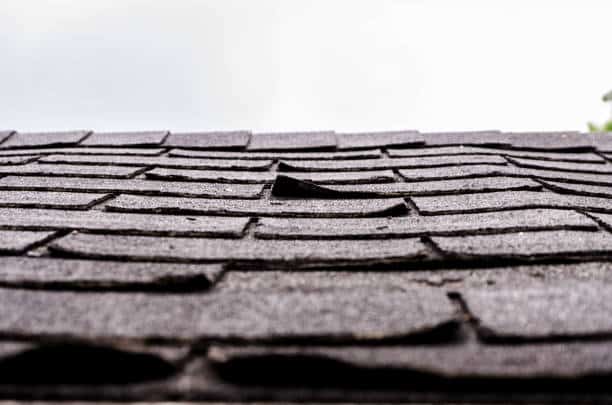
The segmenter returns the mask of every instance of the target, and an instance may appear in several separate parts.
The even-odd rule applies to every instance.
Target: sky
[[[248,129],[255,131],[317,130],[357,131],[407,129],[426,131],[449,131],[499,129],[509,131],[554,130],[586,130],[587,121],[603,122],[610,117],[610,108],[601,101],[602,95],[612,89],[612,1],[478,0],[165,0],[0,0],[0,128],[27,131],[76,129],[119,130],[167,129],[177,131]]]

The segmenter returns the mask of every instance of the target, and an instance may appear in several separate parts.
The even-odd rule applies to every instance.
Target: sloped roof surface
[[[17,399],[275,401],[385,401],[474,402],[499,400],[568,402],[610,400],[612,370],[612,134],[465,132],[428,134],[411,131],[341,134],[331,131],[253,134],[247,131],[190,133],[159,131],[100,133],[86,131],[27,133],[0,130],[0,397]]]

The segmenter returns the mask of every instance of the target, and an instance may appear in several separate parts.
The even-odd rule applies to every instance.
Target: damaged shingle
[[[386,131],[376,132],[354,133],[340,133],[336,135],[338,140],[338,149],[344,150],[349,149],[366,149],[374,147],[405,146],[422,146],[425,138],[416,131],[405,130],[407,131]]]
[[[160,146],[168,134],[168,131],[141,131],[139,132],[108,132],[104,133],[94,132],[85,140],[80,144],[83,146],[108,146],[131,147],[141,147]]]
[[[550,181],[542,181],[544,185],[554,191],[564,194],[573,194],[607,198],[612,198],[612,186],[603,186],[584,184],[565,183]]]
[[[402,199],[320,200],[225,200],[158,197],[147,197],[122,195],[106,204],[105,208],[110,211],[127,212],[180,214],[201,215],[274,216],[303,217],[378,217],[404,215],[409,211]]]
[[[362,241],[341,240],[335,241],[286,241],[183,238],[82,234],[76,233],[57,240],[50,247],[54,254],[103,259],[162,261],[189,262],[213,262],[224,261],[246,266],[253,266],[257,269],[276,268],[310,268],[326,266],[334,266],[338,267],[366,265],[379,266],[423,260],[428,254],[425,248],[418,239],[406,239]]]
[[[577,172],[581,173],[604,174],[608,174],[612,175],[612,164],[594,163],[585,163],[567,162],[549,161],[515,158],[509,158],[510,161],[518,166],[522,167],[547,170]]]
[[[250,137],[249,131],[227,131],[225,132],[205,132],[183,133],[171,133],[164,142],[163,146],[197,149],[220,149],[224,150],[231,149],[244,149],[248,144]]]
[[[0,230],[0,254],[17,254],[22,253],[37,244],[42,243],[52,237],[56,233],[52,232],[26,231],[18,231]]]
[[[0,166],[0,175],[23,175],[46,176],[79,177],[106,178],[129,178],[143,171],[145,168],[130,167],[124,166],[100,166],[96,165],[44,164],[31,163],[24,165]]]
[[[106,194],[76,193],[69,193],[49,191],[33,192],[35,191],[12,191],[0,190],[0,207],[42,208],[57,208],[85,210],[98,203],[103,201],[110,196]]]
[[[281,159],[298,160],[310,160],[314,159],[321,160],[344,160],[380,158],[382,153],[377,149],[373,149],[353,151],[331,152],[276,152],[272,151],[268,152],[239,152],[217,151],[207,151],[180,149],[175,149],[169,152],[169,156],[176,157],[202,158],[215,159],[241,159],[264,160],[277,160]]]
[[[16,257],[5,257],[0,260],[0,285],[24,288],[37,288],[75,290],[136,290],[175,291],[184,290],[188,291],[209,288],[218,281],[223,272],[222,266],[217,264],[200,265],[123,262],[38,258]]]
[[[531,132],[509,133],[505,133],[513,147],[519,148],[554,151],[571,151],[592,150],[593,146],[590,140],[582,134],[574,131],[567,131],[563,132]]]
[[[424,133],[423,136],[427,146],[455,146],[459,145],[484,146],[492,146],[497,147],[502,146],[506,147],[510,145],[508,136],[498,131],[488,130],[483,131],[461,132],[450,132]]]
[[[0,156],[25,156],[48,155],[117,155],[129,155],[152,156],[160,155],[165,150],[161,148],[124,148],[102,147],[66,147],[64,148],[40,148],[18,149],[0,150]]]
[[[73,146],[77,144],[87,136],[91,131],[67,131],[65,132],[26,133],[16,133],[3,143],[0,146],[1,149],[14,148],[49,147],[68,146]]]

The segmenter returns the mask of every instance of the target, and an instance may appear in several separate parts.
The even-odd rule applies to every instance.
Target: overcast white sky
[[[612,1],[382,0],[361,1],[305,0],[212,0],[0,0],[0,127],[27,130],[86,128],[101,130],[159,129],[184,130],[232,129],[274,130],[303,129],[367,130],[378,129],[461,130],[474,129],[535,130],[586,129],[587,120],[604,121],[611,113],[600,97],[612,87]]]

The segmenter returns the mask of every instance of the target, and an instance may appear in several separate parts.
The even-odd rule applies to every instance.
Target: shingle
[[[159,148],[132,148],[78,147],[68,147],[64,148],[41,148],[19,149],[0,150],[0,156],[33,156],[46,154],[61,155],[127,155],[154,156],[159,155],[166,150],[165,149]]]
[[[251,134],[247,131],[232,131],[222,132],[218,131],[216,132],[175,133],[169,135],[163,145],[163,146],[187,148],[198,149],[244,149],[248,144]]]
[[[479,212],[533,208],[587,209],[595,211],[606,212],[612,211],[612,206],[609,199],[595,197],[572,195],[563,195],[550,192],[515,191],[453,195],[442,198],[434,197],[411,197],[420,213],[427,215],[461,213]]]
[[[409,211],[402,199],[348,200],[226,200],[178,198],[166,197],[146,197],[122,195],[104,205],[107,210],[126,212],[143,212],[195,215],[284,216],[294,217],[298,216],[307,217],[375,217],[402,215]]]
[[[213,169],[236,170],[266,170],[271,167],[273,162],[265,160],[260,161],[238,160],[174,158],[162,157],[124,156],[114,156],[106,155],[102,156],[92,155],[87,156],[69,155],[52,155],[44,157],[39,160],[42,163],[69,164],[94,165],[125,166],[142,166],[193,169]]]
[[[134,179],[97,179],[58,177],[8,176],[0,179],[0,190],[60,191],[79,192],[99,192],[169,196],[182,197],[213,198],[236,198],[255,199],[261,196],[263,189],[263,185],[234,184],[232,185],[215,183],[177,182],[169,182]]]
[[[582,135],[586,136],[597,149],[598,151],[603,152],[612,152],[612,132],[602,132],[600,133],[588,133]]]
[[[348,171],[371,170],[377,170],[407,168],[423,168],[449,166],[464,165],[479,165],[483,164],[498,165],[506,165],[507,163],[502,157],[498,156],[466,155],[460,156],[424,157],[381,159],[348,160],[342,161],[281,161],[279,165],[279,171]]]
[[[561,257],[577,255],[584,255],[591,256],[604,254],[608,255],[612,254],[612,234],[604,231],[595,232],[581,231],[540,231],[536,232],[525,232],[505,234],[450,237],[434,237],[433,241],[442,251],[448,254],[467,257],[512,258],[531,258],[540,256],[547,257]]]
[[[144,168],[115,166],[76,165],[65,165],[43,164],[32,163],[26,165],[4,166],[0,166],[0,175],[23,175],[46,176],[81,177],[104,178],[128,178],[136,175],[144,170]]]
[[[141,131],[139,132],[108,132],[104,133],[94,132],[85,140],[80,144],[84,146],[116,146],[139,147],[160,146],[168,134],[168,131]]]
[[[598,283],[571,283],[551,284],[534,288],[525,287],[490,291],[478,289],[470,289],[460,292],[470,310],[480,321],[480,332],[487,338],[505,339],[512,338],[537,339],[567,336],[611,335],[612,331],[612,286]]]
[[[547,161],[528,159],[514,158],[510,158],[511,162],[517,165],[517,166],[531,168],[547,170],[564,171],[599,174],[612,174],[612,164],[582,163]]]
[[[235,183],[254,184],[273,183],[276,177],[276,173],[268,172],[225,171],[184,170],[170,169],[154,169],[145,173],[146,178],[158,180],[173,181],[206,181],[224,183]],[[291,173],[292,177],[321,184],[352,184],[393,182],[395,180],[392,170],[382,171],[344,172],[317,172]]]
[[[612,177],[608,174],[594,174],[578,172],[547,170],[524,168],[516,168],[516,174],[523,176],[528,176],[540,179],[560,181],[561,182],[584,184],[605,185],[612,185]]]
[[[424,144],[423,136],[418,133],[418,131],[406,130],[402,131],[385,131],[377,132],[355,133],[341,133],[336,135],[338,140],[338,149],[365,149],[375,147],[402,146],[419,146]]]
[[[330,189],[341,192],[364,193],[369,193],[373,195],[389,197],[398,196],[434,195],[449,194],[461,194],[479,192],[531,190],[540,190],[542,185],[529,179],[504,177],[485,177],[481,178],[472,178],[432,181],[377,184],[355,185],[329,186]]]
[[[538,380],[541,390],[544,385],[541,379],[568,379],[564,384],[572,384],[572,378],[596,377],[612,374],[612,345],[608,342],[577,342],[573,343],[531,344],[516,345],[506,344],[488,345],[482,344],[460,345],[430,345],[329,347],[319,346],[211,346],[208,357],[216,367],[227,366],[239,361],[244,368],[255,369],[266,367],[265,376],[258,375],[259,381],[263,379],[270,382],[288,379],[287,370],[311,370],[309,374],[299,374],[303,379],[294,383],[308,385],[306,378],[325,381],[329,387],[353,378],[353,385],[359,385],[358,375],[350,371],[370,371],[367,382],[371,385],[382,384],[392,384],[386,371],[392,370],[405,372],[396,383],[405,388],[411,383],[420,386],[431,376],[448,379],[463,378],[456,388],[466,388],[466,379],[475,378],[498,379],[513,379],[513,392],[521,390],[521,382],[526,383],[524,379],[533,378]],[[344,364],[344,373],[337,373],[333,365]],[[480,382],[480,390],[484,390],[484,382]],[[388,380],[376,381],[376,377]],[[383,371],[377,375],[374,371]],[[438,380],[436,386],[442,382]]]
[[[0,155],[0,166],[3,165],[15,165],[24,164],[28,163],[34,159],[35,157],[28,156],[20,157],[1,157]]]
[[[529,149],[539,149],[551,151],[566,151],[589,150],[593,149],[593,145],[589,138],[575,131],[566,131],[562,132],[531,132],[509,133],[505,133],[513,147]]]
[[[65,132],[30,133],[16,133],[9,139],[0,145],[0,148],[16,148],[47,147],[68,146],[72,146],[77,144],[90,133],[87,131],[67,131]]]
[[[252,151],[293,150],[331,150],[335,149],[337,144],[335,135],[333,131],[320,131],[318,132],[298,132],[276,133],[256,133],[252,135],[247,150]]]
[[[493,165],[465,165],[463,166],[455,166],[399,170],[399,174],[407,181],[417,181],[442,180],[464,178],[489,177],[500,176],[510,176],[517,175],[520,169],[511,166]]]
[[[465,145],[498,146],[508,146],[510,145],[508,137],[506,135],[494,130],[486,130],[484,131],[458,132],[449,132],[427,133],[422,134],[425,141],[428,146],[442,146]]]
[[[37,192],[33,191],[14,191],[2,190],[0,193],[0,207],[45,208],[53,208],[80,209],[85,210],[96,204],[105,200],[109,196],[106,194],[79,193],[70,193],[46,191]]]
[[[200,236],[233,237],[241,237],[250,218],[210,217],[194,217],[121,213],[98,211],[77,212],[60,210],[0,208],[0,226],[26,228],[33,230],[82,230],[90,232],[128,234],[133,235]]]
[[[543,151],[529,151],[509,149],[501,149],[471,146],[443,146],[439,147],[420,148],[402,149],[389,149],[388,154],[392,157],[413,157],[436,156],[467,155],[501,155],[513,157],[542,160],[596,163],[603,163],[604,159],[600,156],[594,153],[558,153]]]
[[[5,253],[18,254],[27,250],[31,247],[37,244],[45,241],[55,234],[51,232],[21,231],[0,230],[0,253],[7,254]]]
[[[10,335],[90,338],[175,339],[215,339],[247,341],[301,340],[308,339],[325,340],[380,341],[427,333],[456,324],[454,310],[442,292],[423,288],[410,291],[401,291],[385,289],[360,289],[336,294],[328,292],[311,293],[293,292],[281,292],[262,295],[250,293],[230,294],[143,294],[51,292],[8,289],[0,289],[0,333]]]
[[[586,195],[591,196],[607,198],[612,198],[612,186],[604,186],[581,184],[575,184],[558,182],[550,181],[542,181],[547,187],[553,190],[561,193],[570,194]],[[610,181],[612,182],[612,178]]]
[[[10,130],[0,130],[0,144],[1,144],[11,136],[16,131]]]
[[[210,287],[219,280],[223,272],[222,266],[217,264],[199,265],[164,263],[148,263],[76,260],[44,258],[13,257],[2,257],[0,261],[0,285],[26,288],[81,289],[105,289],[109,290],[118,289],[149,289],[157,291],[171,291],[205,289]]]
[[[378,158],[382,156],[379,149],[373,149],[354,151],[331,152],[247,152],[207,151],[180,149],[174,149],[170,151],[169,156],[176,157],[204,158],[213,159],[241,159],[264,160],[277,160],[281,159],[298,160],[338,160],[367,159]]]
[[[358,266],[371,264],[379,266],[420,261],[428,257],[425,248],[418,239],[409,239],[358,241],[347,240],[335,241],[289,241],[213,239],[183,238],[82,234],[76,233],[58,240],[50,246],[53,252],[64,255],[102,259],[195,262],[212,262],[225,261],[244,266],[254,266],[258,269],[281,268],[299,269],[326,266]]]
[[[329,219],[311,218],[307,219],[287,218],[261,218],[255,230],[255,236],[259,238],[317,239],[336,238],[384,238],[432,235],[456,235],[498,232],[516,232],[530,230],[557,229],[597,229],[595,222],[583,215],[571,211],[549,210],[524,210],[512,212],[499,212],[476,214],[424,217],[414,216],[380,219],[367,218],[355,219]]]
[[[612,214],[599,214],[593,213],[589,215],[591,215],[603,223],[607,226],[609,230],[612,230]]]

